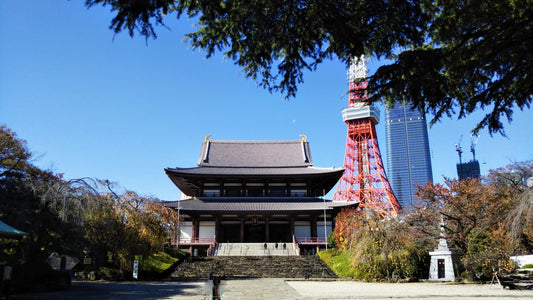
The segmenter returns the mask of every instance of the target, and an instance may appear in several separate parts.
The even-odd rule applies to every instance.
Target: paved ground
[[[349,281],[321,282],[297,281],[287,281],[287,284],[297,291],[304,299],[533,299],[533,290],[526,291],[512,290],[505,290],[496,285],[464,284],[434,283],[427,282],[419,283],[369,283]]]
[[[466,299],[533,299],[533,290],[526,291],[506,290],[494,285],[455,284],[441,283],[404,283],[400,284],[382,283],[368,283],[349,281],[306,281],[275,279],[244,279],[240,280],[225,280],[222,285],[222,299],[273,299],[277,300],[290,299],[315,300],[322,299]],[[10,299],[211,299],[207,295],[206,281],[156,282],[124,282],[74,281],[71,288],[65,291],[30,294],[11,295]]]

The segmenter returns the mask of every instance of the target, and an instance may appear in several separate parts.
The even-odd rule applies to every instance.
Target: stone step
[[[277,256],[298,255],[297,251],[295,247],[292,243],[218,243],[215,248],[213,254],[215,256]]]
[[[207,278],[211,272],[213,276],[224,276],[227,278],[336,278],[335,273],[317,256],[215,256],[210,257],[195,257],[177,267],[175,271],[171,274],[171,279]]]

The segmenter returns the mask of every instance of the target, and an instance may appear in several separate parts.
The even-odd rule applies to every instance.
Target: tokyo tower
[[[368,104],[367,83],[367,70],[364,56],[352,59],[348,73],[349,77],[349,107],[342,110],[343,121],[348,125],[346,147],[344,163],[345,172],[339,182],[333,198],[334,201],[358,201],[360,209],[369,209],[377,213],[382,217],[396,216],[399,212],[401,207],[392,191],[383,166],[376,133],[375,125],[379,123],[379,109],[372,104]]]

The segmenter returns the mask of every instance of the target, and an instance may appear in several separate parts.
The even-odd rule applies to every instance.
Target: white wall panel
[[[199,224],[200,229],[199,230],[199,238],[214,238],[215,234],[215,222],[213,221],[200,221]]]
[[[180,235],[182,240],[185,239],[191,239],[192,235],[192,222],[182,222],[181,226],[180,227]]]

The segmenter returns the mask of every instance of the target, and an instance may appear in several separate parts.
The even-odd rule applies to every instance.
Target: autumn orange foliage
[[[445,178],[443,183],[430,182],[417,188],[416,196],[420,201],[413,210],[406,211],[397,218],[381,219],[368,212],[363,211],[345,210],[337,215],[334,235],[339,250],[350,252],[352,275],[357,278],[370,279],[390,279],[394,272],[401,277],[418,276],[426,279],[428,253],[436,248],[438,239],[444,236],[453,252],[457,276],[478,280],[490,280],[495,272],[511,271],[515,264],[510,259],[511,255],[523,254],[533,251],[533,188],[525,185],[524,178],[533,172],[533,161],[525,161],[490,171],[488,176],[477,179],[458,180]]]

